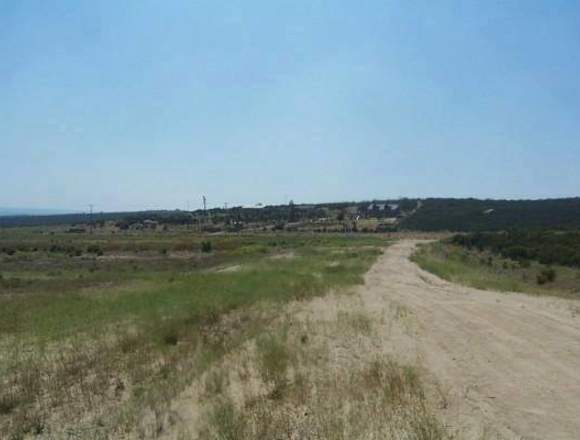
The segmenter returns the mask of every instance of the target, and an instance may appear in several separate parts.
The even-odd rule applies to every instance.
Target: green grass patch
[[[580,270],[561,266],[550,267],[536,262],[520,262],[508,259],[490,252],[471,250],[445,242],[438,242],[421,246],[415,253],[412,258],[420,267],[446,280],[460,284],[484,290],[495,290],[505,292],[519,292],[537,295],[545,295],[558,296],[569,298],[580,299]]]
[[[231,349],[257,332],[270,318],[259,310],[272,310],[287,301],[305,299],[359,283],[386,243],[378,238],[355,238],[335,236],[315,237],[282,234],[266,236],[159,238],[157,245],[173,250],[179,243],[211,241],[211,249],[173,258],[158,252],[152,253],[151,237],[132,243],[140,249],[133,258],[107,259],[116,247],[127,252],[127,237],[100,239],[105,256],[88,260],[22,248],[17,252],[28,253],[28,260],[14,260],[14,255],[1,256],[9,267],[3,280],[22,279],[22,285],[2,284],[0,290],[0,438],[29,435],[30,424],[75,431],[104,432],[103,436],[122,436],[122,429],[129,429],[144,409],[166,404],[194,377]],[[244,270],[221,272],[212,269],[226,264],[239,265]],[[85,247],[87,237],[69,238],[74,246]],[[36,249],[41,241],[54,241],[59,237],[34,237]],[[290,251],[293,258],[269,258]],[[277,347],[265,344],[265,353]],[[51,418],[60,416],[58,424]],[[75,426],[81,418],[84,425]]]

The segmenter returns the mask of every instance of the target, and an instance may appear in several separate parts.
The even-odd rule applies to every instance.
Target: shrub
[[[537,275],[537,285],[541,285],[545,284],[549,282],[554,282],[556,278],[556,273],[554,269],[552,268],[546,268],[541,271],[541,273]]]
[[[177,333],[174,329],[173,331],[168,331],[163,337],[163,342],[167,345],[173,346],[177,345],[179,339]]]
[[[262,338],[257,341],[257,347],[260,357],[260,366],[262,378],[265,382],[273,385],[273,389],[271,390],[270,397],[274,399],[278,399],[283,395],[287,385],[287,380],[286,375],[288,367],[290,363],[290,355],[282,338],[273,335],[269,335]]]
[[[65,250],[65,248],[59,245],[55,244],[54,244],[50,246],[49,251],[51,253],[55,253],[64,252]]]
[[[552,268],[546,268],[548,269],[544,269],[542,272],[546,278],[548,282],[554,282],[556,278],[556,273],[554,269]]]
[[[209,241],[203,241],[201,244],[201,251],[204,253],[210,253],[212,250],[212,243]]]
[[[100,256],[104,255],[104,251],[97,245],[89,245],[87,248],[87,253],[96,254],[94,255]]]

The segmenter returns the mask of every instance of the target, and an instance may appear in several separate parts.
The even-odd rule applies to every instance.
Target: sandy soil
[[[482,291],[448,283],[420,269],[408,259],[417,242],[403,241],[389,248],[366,276],[366,284],[360,293],[370,309],[383,307],[385,302],[398,301],[412,312],[418,324],[417,348],[425,367],[437,382],[445,395],[442,411],[443,418],[464,438],[483,427],[488,430],[490,437],[532,439],[580,439],[580,317],[576,317],[579,303],[559,299]]]
[[[294,329],[302,329],[313,338],[310,347],[324,347],[331,360],[313,369],[312,374],[345,377],[378,355],[391,356],[406,364],[419,365],[428,382],[430,399],[436,412],[454,438],[472,440],[511,439],[580,439],[580,303],[554,298],[481,291],[448,283],[418,268],[409,258],[418,241],[403,240],[388,248],[366,275],[364,284],[348,295],[329,295],[309,301],[290,304],[284,310],[282,319]],[[173,402],[172,411],[175,422],[162,438],[177,439],[179,432],[188,432],[187,438],[203,438],[195,434],[202,421],[208,396],[204,392],[203,377]],[[238,378],[252,370],[240,367],[255,362],[255,352],[249,342],[239,352],[229,354],[220,368],[227,372],[231,396],[239,403],[264,393],[255,372],[243,381]],[[369,334],[352,328],[357,316],[367,317],[373,328]]]

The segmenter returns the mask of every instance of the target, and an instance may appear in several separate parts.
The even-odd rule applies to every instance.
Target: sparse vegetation
[[[454,236],[451,242],[469,249],[486,250],[512,260],[521,262],[534,260],[547,265],[559,265],[573,267],[580,267],[580,232],[520,231],[511,231],[499,233],[479,233]]]
[[[356,345],[363,339],[367,342],[372,341],[373,332],[368,330],[378,323],[361,311],[349,312],[342,310],[329,322],[281,324],[278,330],[259,337],[256,343],[258,355],[256,360],[263,387],[249,387],[245,382],[236,386],[245,390],[241,400],[239,396],[234,401],[230,389],[225,389],[215,401],[206,421],[204,437],[218,439],[295,438],[354,439],[378,438],[393,439],[442,440],[452,438],[434,414],[428,401],[420,370],[416,365],[402,364],[390,357],[377,355],[360,349]],[[337,362],[332,343],[348,349],[353,362]],[[353,325],[344,326],[345,322],[365,322],[363,326]],[[305,342],[304,334],[312,335]]]
[[[202,241],[201,246],[201,251],[204,253],[210,253],[212,250],[212,245],[211,241]]]
[[[515,260],[484,250],[479,250],[475,247],[469,248],[454,244],[456,238],[449,242],[439,242],[421,246],[412,258],[417,263],[424,269],[446,280],[481,289],[529,293],[540,295],[551,295],[580,299],[580,269],[558,266],[550,266],[531,260]]]
[[[206,239],[194,235],[152,236],[144,234],[130,237],[104,236],[39,235],[24,231],[14,231],[18,233],[0,236],[0,247],[14,246],[18,254],[1,256],[3,277],[0,286],[0,438],[15,438],[38,432],[54,437],[69,435],[100,437],[118,437],[133,429],[145,412],[161,413],[177,392],[224,355],[249,337],[257,334],[270,317],[258,311],[264,305],[303,299],[362,282],[362,275],[380,253],[376,246],[385,243],[376,239],[333,236],[307,237],[288,235],[217,237],[211,253],[195,252]],[[277,386],[280,397],[284,388],[282,358],[275,342],[264,339],[264,371]],[[60,252],[52,252],[53,246],[104,251],[100,259],[93,251],[73,260]],[[224,264],[242,264],[245,271],[219,272],[211,269]],[[217,378],[209,388],[217,391],[224,386]],[[293,258],[267,258],[292,251]],[[340,265],[341,271],[326,271],[330,263]],[[168,248],[176,255],[159,253]]]

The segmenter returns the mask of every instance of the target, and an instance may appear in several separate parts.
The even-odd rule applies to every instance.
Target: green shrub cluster
[[[554,269],[552,268],[546,268],[541,271],[537,276],[536,280],[538,285],[543,285],[549,282],[554,282],[556,278],[556,273]]]
[[[543,231],[539,232],[527,231],[514,231],[498,233],[476,233],[464,235],[456,235],[450,240],[455,244],[471,249],[487,250],[513,260],[522,261],[534,260],[547,265],[559,265],[573,267],[580,267],[580,232],[555,232]]]

